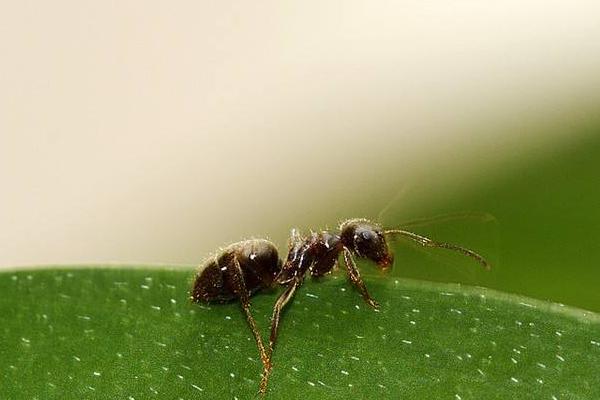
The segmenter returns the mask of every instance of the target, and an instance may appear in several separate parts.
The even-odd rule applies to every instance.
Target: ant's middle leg
[[[368,292],[365,284],[360,275],[359,271],[357,267],[350,251],[348,248],[344,247],[343,251],[344,259],[344,263],[347,269],[348,274],[351,281],[357,288],[360,292],[363,298],[371,307],[375,308],[379,308],[379,303],[372,298]]]
[[[236,257],[234,257],[233,260],[234,268],[233,281],[235,289],[240,298],[241,305],[256,342],[264,368],[270,367],[270,356],[266,350],[259,330],[257,327],[256,322],[251,312],[250,307],[249,293],[246,287],[241,267]]]
[[[278,298],[274,306],[271,322],[271,329],[269,345],[269,360],[267,364],[265,364],[260,385],[260,393],[265,395],[267,386],[272,367],[271,359],[273,354],[274,347],[277,340],[280,317],[283,309],[292,298],[294,296],[295,292],[302,282],[300,279],[294,279],[289,284],[283,293]]]
[[[273,314],[271,320],[270,347],[270,351],[272,354],[274,347],[275,343],[277,339],[280,317],[281,312],[294,295],[296,290],[300,285],[302,281],[294,279],[286,289],[279,297],[276,302],[273,309]]]

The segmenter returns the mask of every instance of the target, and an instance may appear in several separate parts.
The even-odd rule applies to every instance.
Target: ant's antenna
[[[442,214],[426,218],[419,218],[398,224],[404,228],[422,226],[434,223],[441,223],[456,220],[473,219],[482,222],[492,222],[497,223],[497,220],[494,215],[484,212],[470,211],[472,212],[459,212]]]
[[[426,237],[405,230],[397,229],[393,229],[389,230],[384,230],[384,234],[388,235],[398,235],[406,237],[416,242],[425,247],[442,248],[459,252],[464,255],[472,258],[482,265],[485,269],[489,270],[491,267],[485,258],[472,250],[459,246],[447,243],[434,241]]]
[[[396,193],[391,199],[379,213],[377,217],[376,221],[381,221],[383,215],[390,209],[392,205],[398,201],[400,199],[405,196],[408,190],[408,186],[407,185],[403,185]]]

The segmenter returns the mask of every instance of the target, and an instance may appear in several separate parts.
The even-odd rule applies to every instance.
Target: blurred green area
[[[396,256],[394,275],[437,281],[451,281],[483,286],[566,304],[600,312],[600,178],[600,134],[600,125],[588,127],[587,138],[583,143],[555,151],[545,157],[517,168],[508,164],[506,172],[467,191],[457,191],[438,198],[421,211],[425,216],[458,211],[480,211],[490,213],[498,220],[494,223],[484,223],[468,220],[434,224],[414,230],[437,239],[464,245],[476,250],[489,257],[494,266],[491,272],[481,271],[476,264],[457,256],[445,254],[444,250],[418,251],[407,251],[402,243],[393,244]],[[392,208],[383,221],[388,225],[401,222],[404,218]]]

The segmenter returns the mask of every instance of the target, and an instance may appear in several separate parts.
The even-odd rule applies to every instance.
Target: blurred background
[[[488,212],[496,222],[469,218],[413,228],[418,232],[476,249],[493,261],[492,272],[481,271],[473,262],[438,250],[424,252],[400,241],[393,245],[397,261],[390,275],[486,286],[600,311],[600,113],[600,6],[597,1],[503,1],[283,2],[135,1],[103,2],[58,0],[53,2],[1,2],[0,16],[0,266],[8,268],[61,264],[102,263],[196,265],[219,246],[248,237],[268,237],[284,248],[290,228],[334,228],[346,217],[369,217],[391,227],[410,219],[460,211]],[[364,265],[363,273],[376,273],[373,267]]]

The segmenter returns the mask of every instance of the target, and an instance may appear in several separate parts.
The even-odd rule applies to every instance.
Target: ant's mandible
[[[191,299],[195,302],[226,302],[239,299],[257,344],[264,367],[260,387],[260,393],[265,394],[272,367],[271,359],[277,339],[281,312],[293,297],[296,291],[302,284],[307,273],[314,277],[320,277],[332,271],[336,266],[341,255],[350,280],[360,293],[366,303],[375,308],[380,306],[370,295],[355,263],[354,256],[371,260],[384,270],[392,266],[393,258],[386,241],[386,236],[401,236],[412,240],[425,247],[442,248],[459,252],[474,259],[489,270],[489,264],[482,256],[473,251],[463,247],[443,242],[439,242],[403,229],[384,229],[367,219],[350,219],[340,225],[339,232],[333,233],[328,231],[314,232],[307,236],[300,235],[296,229],[292,230],[286,262],[282,263],[273,244],[265,240],[251,240],[232,244],[216,256],[205,263],[198,273],[194,282]],[[277,300],[273,308],[269,346],[267,351],[249,307],[249,297],[260,290],[271,287],[275,283],[286,287]]]

